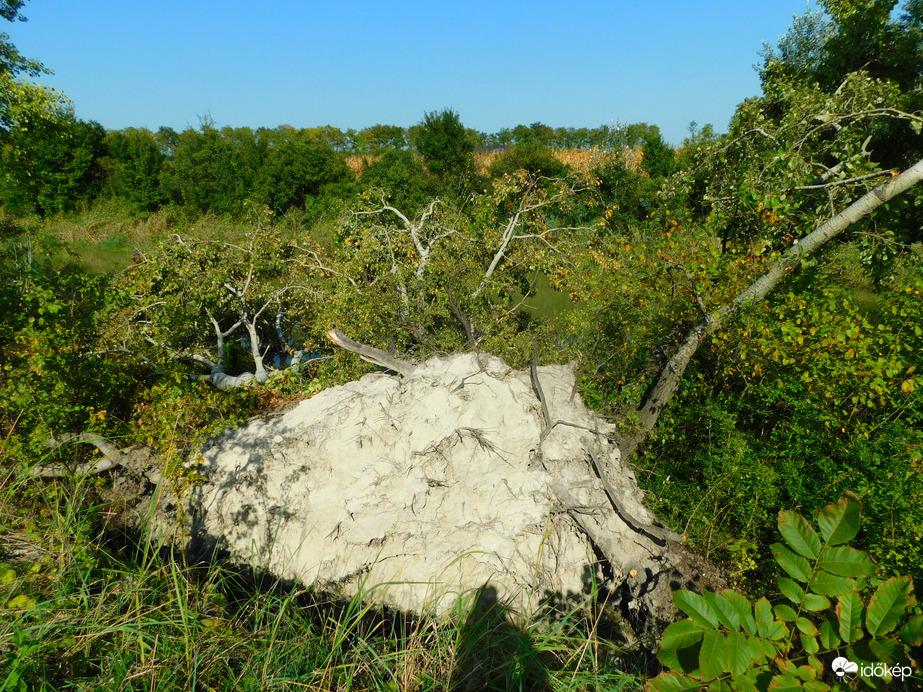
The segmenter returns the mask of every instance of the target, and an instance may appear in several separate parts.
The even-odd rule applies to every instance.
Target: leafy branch
[[[915,602],[911,577],[893,577],[880,583],[866,605],[861,591],[878,569],[865,552],[845,545],[859,532],[861,505],[856,495],[848,493],[840,500],[822,509],[816,517],[819,533],[801,514],[783,509],[778,515],[778,528],[785,542],[770,545],[775,560],[788,576],[778,579],[778,589],[786,601],[772,605],[765,596],[754,603],[733,590],[698,594],[684,589],[674,592],[674,604],[689,617],[670,625],[665,631],[657,657],[669,670],[647,683],[650,692],[673,692],[704,689],[739,690],[809,690],[820,692],[834,688],[823,680],[825,669],[822,658],[834,655],[855,663],[856,673],[872,685],[868,664],[883,664],[887,669],[905,660],[908,648],[923,643],[923,614],[910,615]]]

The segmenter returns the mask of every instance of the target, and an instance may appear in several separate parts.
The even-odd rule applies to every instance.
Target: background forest
[[[294,595],[269,589],[242,597],[237,574],[189,569],[165,554],[112,537],[106,474],[38,481],[30,476],[37,466],[94,464],[90,445],[48,444],[69,434],[96,433],[119,446],[150,445],[169,460],[182,480],[182,453],[223,428],[360,375],[370,367],[330,346],[323,334],[333,326],[360,341],[413,357],[468,349],[472,341],[516,367],[528,367],[536,343],[541,363],[577,361],[581,393],[591,407],[616,421],[650,508],[698,553],[722,566],[731,584],[753,598],[768,593],[778,572],[771,550],[780,508],[811,515],[851,490],[862,502],[863,526],[854,543],[881,565],[880,577],[923,576],[923,408],[918,370],[923,352],[923,189],[912,188],[857,221],[819,253],[804,256],[766,299],[745,306],[702,341],[666,408],[650,425],[639,416],[639,403],[690,330],[742,292],[817,226],[923,157],[923,2],[824,0],[823,11],[801,14],[777,46],[765,46],[759,68],[763,93],[740,104],[725,134],[693,126],[679,149],[664,142],[655,124],[554,129],[537,122],[490,134],[468,130],[453,110],[433,111],[414,127],[229,129],[204,118],[197,129],[111,130],[80,120],[66,98],[34,82],[45,69],[0,36],[0,556],[2,689],[297,689],[297,679],[314,689],[451,689],[453,655],[428,643],[426,656],[390,632],[355,647],[347,618],[331,631],[330,616],[293,608]],[[633,687],[657,667],[602,651],[592,659],[573,654],[591,637],[579,617],[540,657],[557,689]],[[13,21],[23,3],[3,0],[0,15]]]

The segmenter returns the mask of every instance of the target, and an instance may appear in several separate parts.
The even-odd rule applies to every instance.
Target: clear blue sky
[[[753,68],[764,39],[774,45],[795,14],[805,11],[805,0],[689,0],[557,1],[378,2],[194,0],[30,0],[24,8],[28,23],[0,24],[25,56],[41,59],[55,74],[38,80],[58,88],[74,101],[78,116],[114,129],[132,126],[185,128],[198,125],[200,116],[210,115],[218,125],[363,128],[378,123],[411,126],[428,111],[454,107],[467,127],[489,132],[538,121],[552,126],[595,127],[601,124],[643,122],[659,125],[667,140],[679,145],[693,120],[724,131],[737,103],[760,92],[758,78]]]

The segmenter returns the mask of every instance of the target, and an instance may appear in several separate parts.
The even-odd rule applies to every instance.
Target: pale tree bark
[[[326,334],[327,338],[334,344],[344,349],[357,354],[364,360],[396,372],[404,376],[410,375],[416,368],[412,363],[396,357],[380,349],[357,342],[344,335],[338,328],[332,328]]]
[[[384,204],[378,210],[353,212],[354,216],[377,216],[387,212],[397,217],[403,229],[391,229],[381,225],[382,230],[388,235],[392,232],[401,234],[406,233],[410,238],[418,257],[417,265],[414,270],[415,277],[419,280],[424,274],[432,252],[441,240],[457,233],[457,230],[449,228],[440,228],[438,233],[430,237],[425,237],[423,232],[428,222],[434,215],[437,206],[442,204],[441,200],[436,199],[431,202],[423,213],[416,220],[412,221],[404,214],[394,207]],[[396,272],[396,266],[392,268],[392,272]]]
[[[229,391],[253,381],[264,383],[269,379],[269,372],[265,364],[265,354],[261,349],[261,341],[259,333],[260,320],[267,309],[272,305],[286,292],[296,290],[311,291],[309,287],[298,284],[289,285],[273,293],[252,316],[246,300],[253,278],[251,269],[241,289],[228,283],[223,286],[238,302],[238,320],[230,327],[224,330],[217,320],[207,308],[205,312],[215,332],[215,341],[216,361],[197,353],[175,352],[165,345],[149,337],[145,337],[148,342],[156,346],[170,351],[174,359],[194,362],[207,368],[208,374],[187,374],[190,379],[206,381],[220,391]],[[253,372],[245,372],[238,375],[228,375],[225,369],[225,341],[242,327],[245,329],[254,367]],[[277,316],[275,328],[283,347],[287,347],[281,328],[281,311]],[[296,352],[289,364],[299,364],[304,352]]]
[[[639,427],[634,434],[627,436],[622,451],[623,459],[629,458],[655,426],[664,408],[676,391],[684,373],[702,340],[747,306],[763,300],[784,278],[790,271],[808,257],[880,206],[923,180],[923,159],[900,174],[869,192],[838,214],[826,221],[800,241],[796,241],[768,271],[749,286],[729,303],[709,313],[687,335],[646,393],[639,406]]]
[[[536,188],[534,183],[522,196],[518,206],[507,221],[502,233],[500,242],[478,286],[471,295],[472,299],[477,298],[483,291],[489,283],[496,270],[507,257],[507,252],[514,241],[538,240],[555,253],[560,252],[547,238],[556,232],[580,229],[572,227],[547,228],[537,233],[517,233],[525,217],[534,212],[558,202],[568,195],[576,191],[574,186],[567,187],[548,197],[533,198],[532,194]]]

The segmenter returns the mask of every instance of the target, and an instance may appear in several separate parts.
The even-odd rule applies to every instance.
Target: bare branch
[[[366,361],[394,371],[405,376],[409,375],[416,369],[414,365],[396,357],[380,349],[362,344],[347,337],[337,328],[333,328],[326,333],[327,338],[336,345],[346,350],[356,353]]]
[[[883,170],[869,174],[848,179],[834,181],[808,185],[786,188],[786,191],[795,191],[830,188],[854,184],[863,181],[876,178],[887,175],[894,176],[894,171],[888,170]]]
[[[342,273],[323,264],[318,254],[314,251],[302,248],[296,245],[292,246],[301,252],[311,255],[314,259],[314,264],[310,264],[298,259],[290,259],[285,261],[295,263],[310,269],[318,269],[333,275],[340,276],[344,276]],[[355,280],[350,277],[346,276],[346,278],[354,287],[356,284]]]

